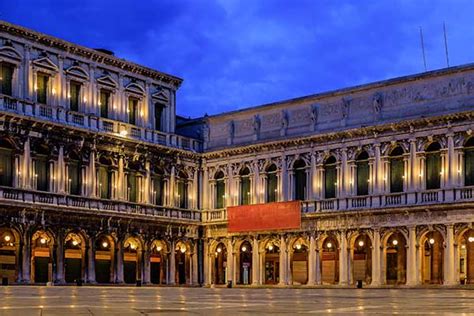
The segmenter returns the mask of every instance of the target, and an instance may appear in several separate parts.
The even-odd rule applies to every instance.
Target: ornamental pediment
[[[38,67],[53,71],[57,72],[58,70],[58,68],[56,64],[47,57],[42,57],[33,61],[33,64]]]
[[[14,48],[10,46],[2,46],[4,47],[0,47],[0,56],[8,59],[12,59],[18,61],[20,61],[22,58],[21,54]]]
[[[133,82],[129,84],[125,87],[125,89],[128,93],[129,92],[141,95],[145,94],[145,90],[143,87],[136,83]]]
[[[117,88],[118,85],[116,81],[109,75],[105,75],[103,76],[98,78],[97,81],[100,84],[114,88]]]
[[[72,66],[66,70],[66,74],[79,78],[84,80],[88,80],[89,78],[87,71],[82,68],[78,66]]]
[[[152,94],[152,99],[156,102],[167,104],[169,103],[169,95],[167,91],[163,89],[162,89]]]

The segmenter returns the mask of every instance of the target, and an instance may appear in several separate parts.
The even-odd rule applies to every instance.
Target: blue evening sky
[[[373,1],[313,0],[214,0],[159,0],[110,1],[94,0],[63,1],[27,0],[1,0],[0,5],[0,19],[21,25],[89,47],[101,47],[113,50],[117,56],[184,78],[184,83],[178,92],[177,111],[179,115],[195,117],[205,113],[213,114],[276,101],[420,72],[424,71],[420,42],[419,27],[423,27],[428,71],[446,67],[443,33],[443,20],[447,26],[450,66],[474,62],[474,0],[436,1],[400,1],[378,0]]]

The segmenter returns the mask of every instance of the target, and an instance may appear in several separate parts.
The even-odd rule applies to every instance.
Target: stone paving
[[[450,289],[250,289],[236,288],[232,289],[218,288],[211,289],[207,288],[99,287],[64,287],[10,286],[0,288],[0,315],[143,315],[166,314],[225,315],[264,314],[324,314],[329,313],[337,315],[362,314],[380,315],[385,314],[399,314],[403,315],[416,314],[436,315],[445,314],[474,314],[474,290]]]

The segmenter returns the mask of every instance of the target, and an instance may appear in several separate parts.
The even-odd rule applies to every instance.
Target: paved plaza
[[[166,314],[226,315],[247,314],[320,314],[327,313],[343,315],[352,314],[402,314],[433,314],[431,315],[465,313],[469,314],[474,312],[474,290],[447,289],[277,289],[173,288],[93,287],[62,287],[13,286],[0,288],[0,315],[143,315]]]

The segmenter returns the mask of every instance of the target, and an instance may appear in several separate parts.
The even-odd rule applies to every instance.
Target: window
[[[266,188],[266,202],[268,203],[277,201],[277,188],[278,182],[277,173],[277,169],[276,165],[272,164],[267,168],[266,173],[267,171]]]
[[[246,205],[250,204],[251,193],[250,190],[250,170],[246,167],[244,167],[240,172],[240,205]]]
[[[337,181],[336,158],[333,156],[329,156],[331,157],[327,158],[324,164],[324,188],[325,186],[324,197],[327,199],[335,198],[336,196],[336,189],[338,184]]]
[[[81,84],[73,81],[71,81],[70,84],[70,89],[69,93],[70,101],[70,110],[73,111],[79,111],[80,93],[81,88]]]
[[[48,159],[46,155],[38,154],[35,159],[35,175],[36,189],[40,191],[48,191],[49,189],[49,176],[50,172],[49,167],[49,163]]]
[[[222,171],[219,171],[215,176],[215,182],[216,180],[215,189],[215,208],[218,209],[224,208],[225,192],[225,182],[224,175]]]
[[[155,205],[164,205],[164,184],[165,186],[164,177],[164,172],[159,168],[154,169],[154,174],[152,178],[153,187],[152,196],[152,200]]]
[[[71,155],[68,164],[68,192],[73,195],[81,195],[82,178],[81,167],[79,159],[76,155]]]
[[[436,189],[440,189],[441,177],[441,158],[440,151],[441,147],[439,143],[435,142],[435,143],[430,144],[426,150],[425,170],[426,178],[426,190]]]
[[[131,171],[128,173],[127,182],[127,193],[128,201],[133,202],[137,202],[138,200],[138,179],[137,172],[135,171]]]
[[[467,186],[473,186],[474,184],[474,137],[472,137],[465,143],[464,148],[465,146],[464,153],[464,168],[465,172],[464,177],[465,177],[464,181],[464,185]]]
[[[99,161],[98,176],[98,197],[105,199],[112,199],[112,180],[111,161],[103,157],[101,157]]]
[[[138,99],[134,98],[129,98],[127,113],[128,111],[128,123],[135,125],[136,123],[136,118],[138,107]]]
[[[403,192],[404,172],[405,172],[404,167],[403,155],[404,153],[402,147],[398,146],[391,151],[390,156],[390,167],[389,171],[390,181],[390,192],[393,193]]]
[[[162,116],[164,109],[164,108],[163,104],[157,103],[155,105],[155,129],[161,131],[162,129]]]
[[[297,200],[305,200],[306,198],[307,185],[306,172],[306,163],[302,159],[296,160],[293,165],[294,173],[294,199]]]
[[[187,177],[185,173],[180,172],[178,176],[177,182],[178,190],[178,204],[179,208],[187,208]]]
[[[9,143],[5,141],[0,141],[0,185],[9,187],[13,186],[13,161],[14,163],[13,154],[13,149]]]
[[[109,108],[110,92],[109,92],[105,90],[101,90],[100,93],[99,99],[100,111],[100,116],[103,118],[108,118]]]
[[[367,153],[368,152],[362,151],[358,156],[356,160],[356,173],[357,183],[356,192],[358,196],[361,196],[368,195],[369,187],[369,165],[368,161],[369,157]]]
[[[45,74],[39,73],[37,75],[37,87],[36,85],[37,93],[37,102],[42,104],[46,104],[47,102],[47,94],[49,82],[49,76]]]
[[[12,96],[12,85],[14,66],[6,63],[1,63],[0,66],[0,93],[5,95]]]

